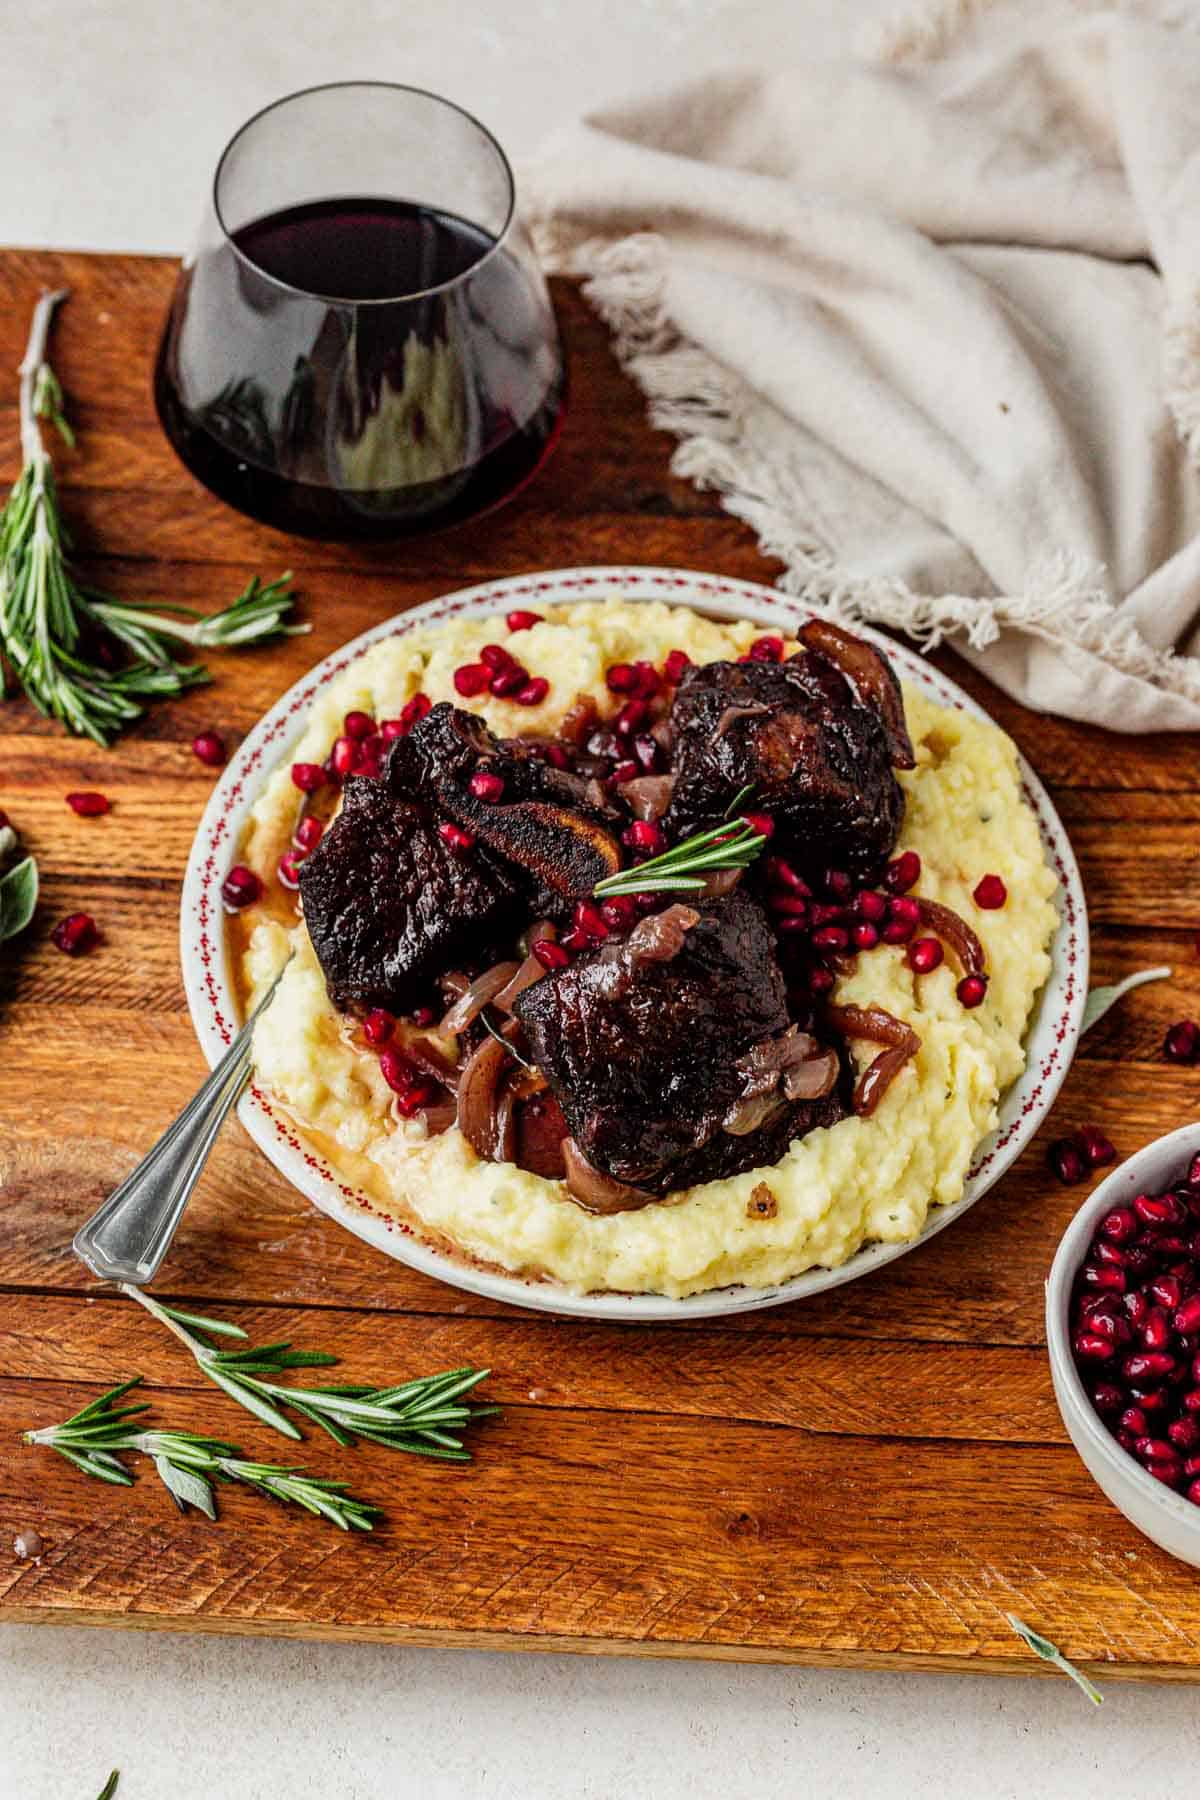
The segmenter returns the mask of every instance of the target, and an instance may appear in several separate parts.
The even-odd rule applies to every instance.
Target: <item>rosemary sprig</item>
[[[25,1443],[52,1448],[81,1471],[114,1485],[131,1486],[135,1479],[121,1458],[122,1453],[142,1454],[153,1460],[157,1474],[181,1512],[191,1505],[216,1521],[215,1480],[242,1483],[282,1503],[297,1505],[347,1530],[370,1530],[380,1509],[350,1496],[345,1483],[314,1477],[300,1467],[277,1465],[246,1459],[234,1444],[193,1433],[143,1429],[147,1403],[122,1406],[117,1403],[142,1380],[138,1376],[100,1395],[65,1422],[24,1433]]]
[[[119,1782],[119,1771],[114,1768],[109,1777],[97,1800],[112,1800],[116,1794]]]
[[[122,1290],[162,1322],[187,1347],[203,1373],[254,1416],[295,1441],[303,1435],[281,1409],[284,1405],[322,1428],[342,1447],[363,1438],[401,1451],[462,1463],[471,1459],[458,1434],[470,1424],[499,1411],[498,1407],[466,1404],[463,1398],[491,1372],[465,1366],[385,1389],[359,1385],[291,1387],[270,1378],[291,1368],[336,1364],[338,1358],[322,1351],[294,1351],[287,1341],[238,1349],[218,1350],[195,1334],[246,1337],[239,1327],[165,1306],[131,1284],[122,1284]]]
[[[1103,1696],[1093,1682],[1070,1662],[1053,1643],[1036,1632],[1016,1616],[1011,1613],[1004,1615],[1011,1628],[1039,1658],[1053,1665],[1070,1678],[1095,1706],[1103,1705]]]
[[[234,604],[209,619],[171,603],[157,609],[136,603],[120,603],[79,581],[68,561],[69,537],[62,520],[53,467],[38,421],[48,420],[70,446],[75,439],[64,415],[63,391],[45,355],[53,313],[67,294],[60,290],[43,294],[36,305],[20,374],[20,437],[23,468],[0,513],[0,647],[30,700],[44,714],[104,746],[123,727],[141,716],[148,701],[176,695],[210,678],[203,665],[177,661],[167,646],[171,641],[214,648],[260,641],[307,628],[282,623],[292,601],[287,575],[264,587],[255,577]],[[133,658],[121,666],[110,666],[122,649]]]
[[[593,891],[598,898],[645,892],[696,891],[705,887],[705,875],[714,871],[745,868],[759,854],[767,840],[743,816],[688,838],[657,856],[607,877],[597,883]]]

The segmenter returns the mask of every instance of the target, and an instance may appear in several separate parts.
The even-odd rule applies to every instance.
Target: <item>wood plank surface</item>
[[[598,325],[570,286],[555,290],[570,349],[573,400],[561,448],[537,481],[498,515],[439,538],[367,550],[303,544],[242,519],[210,498],[179,466],[153,419],[148,375],[175,270],[165,260],[0,252],[0,481],[18,468],[14,371],[39,287],[69,285],[53,351],[80,433],[78,453],[58,457],[64,505],[88,572],[128,597],[172,594],[208,608],[232,598],[251,571],[296,570],[310,637],[215,662],[216,683],[157,710],[110,753],[66,738],[19,700],[0,708],[0,801],[42,863],[44,897],[32,932],[0,952],[0,1617],[395,1641],[1039,1673],[1003,1621],[1014,1610],[1098,1673],[1185,1680],[1200,1676],[1200,1590],[1194,1574],[1142,1539],[1103,1499],[1068,1443],[1053,1401],[1041,1332],[1042,1284],[1055,1242],[1086,1190],[1064,1190],[1045,1171],[1045,1138],[1090,1120],[1127,1152],[1196,1114],[1200,1073],[1161,1060],[1166,1024],[1199,1010],[1200,770],[1194,740],[1119,737],[1029,714],[946,651],[935,657],[1009,728],[1050,787],[1079,855],[1092,916],[1094,980],[1165,961],[1174,979],[1133,996],[1086,1038],[1047,1132],[961,1224],[868,1281],[762,1315],[660,1328],[603,1326],[526,1313],[450,1289],[383,1257],[307,1206],[232,1125],[221,1140],[157,1288],[198,1305],[223,1307],[252,1333],[337,1350],[351,1376],[379,1382],[466,1360],[488,1364],[503,1417],[480,1429],[468,1470],[311,1440],[304,1457],[387,1508],[375,1535],[351,1538],[231,1489],[219,1524],[177,1516],[153,1478],[113,1491],[18,1443],[19,1431],[63,1417],[103,1386],[141,1370],[158,1413],[183,1427],[217,1430],[278,1461],[284,1446],[203,1381],[188,1356],[145,1315],[88,1277],[68,1249],[75,1226],[133,1165],[194,1088],[204,1069],[184,1007],[177,952],[178,883],[213,778],[189,752],[193,733],[214,724],[232,745],[306,667],[375,621],[469,581],[578,562],[668,563],[770,582],[778,570],[714,499],[669,474],[670,440],[651,430]],[[103,948],[73,963],[48,943],[54,919],[80,907],[101,921]],[[116,802],[107,819],[76,819],[62,796],[95,785]],[[10,1559],[7,1540],[34,1524],[47,1543],[38,1565]]]

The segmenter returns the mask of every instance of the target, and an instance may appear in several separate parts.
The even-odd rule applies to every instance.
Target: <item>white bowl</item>
[[[836,1269],[815,1268],[770,1288],[730,1287],[676,1299],[654,1294],[574,1294],[556,1285],[459,1261],[424,1242],[402,1222],[382,1214],[304,1141],[287,1115],[257,1088],[250,1089],[238,1108],[244,1126],[269,1159],[308,1199],[367,1242],[421,1271],[486,1298],[564,1315],[641,1322],[718,1316],[762,1308],[816,1294],[881,1268],[954,1222],[995,1183],[1038,1129],[1061,1085],[1079,1039],[1088,983],[1087,906],[1066,832],[1037,776],[1021,759],[1023,790],[1037,817],[1046,854],[1059,879],[1059,927],[1050,947],[1052,968],[1026,1035],[1027,1067],[1001,1099],[998,1126],[977,1148],[960,1201],[932,1209],[921,1235],[907,1244],[869,1244]],[[210,1063],[216,1063],[237,1029],[237,1006],[227,967],[220,884],[235,855],[250,809],[271,772],[300,736],[315,692],[381,639],[449,618],[603,598],[618,590],[624,600],[678,603],[715,617],[738,617],[792,636],[812,612],[782,592],[744,581],[670,569],[616,566],[555,571],[499,580],[443,596],[371,629],[319,665],[279,700],[240,745],[214,790],[195,839],[182,891],[181,952],[188,1003],[201,1045]],[[916,652],[864,628],[861,634],[884,649],[901,675],[941,703],[986,719],[983,709]]]
[[[1131,1523],[1165,1551],[1200,1568],[1200,1507],[1156,1481],[1110,1435],[1086,1392],[1070,1351],[1069,1308],[1073,1283],[1100,1219],[1110,1210],[1143,1192],[1158,1193],[1174,1183],[1200,1147],[1200,1124],[1190,1124],[1155,1141],[1115,1168],[1082,1205],[1060,1242],[1046,1286],[1046,1332],[1053,1384],[1062,1419],[1074,1446],[1103,1492]]]

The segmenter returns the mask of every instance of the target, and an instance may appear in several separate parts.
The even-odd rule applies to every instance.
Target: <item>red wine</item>
[[[244,512],[287,531],[328,538],[388,538],[438,528],[475,515],[503,501],[536,471],[557,439],[566,394],[557,331],[542,285],[526,264],[486,232],[453,214],[399,201],[333,198],[277,212],[246,226],[183,277],[160,352],[154,385],[160,420],[183,461],[211,490]]]

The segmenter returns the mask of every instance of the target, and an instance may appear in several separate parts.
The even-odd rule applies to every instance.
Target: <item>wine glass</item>
[[[562,348],[546,285],[516,211],[512,172],[500,145],[476,119],[455,104],[420,89],[381,82],[347,82],[306,89],[268,106],[235,133],[219,162],[199,246],[182,268],[156,362],[155,397],[162,426],[186,466],[217,495],[251,517],[302,535],[343,540],[393,538],[452,524],[496,506],[534,475],[561,430],[566,387]]]

